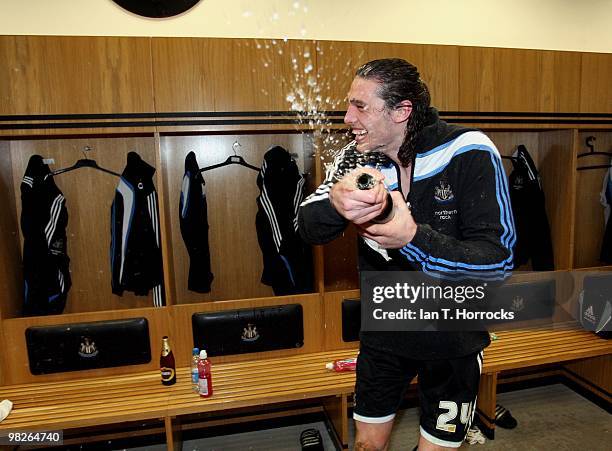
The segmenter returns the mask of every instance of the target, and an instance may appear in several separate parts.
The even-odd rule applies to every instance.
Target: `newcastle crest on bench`
[[[30,327],[26,331],[26,342],[31,373],[36,375],[52,373],[141,364],[150,362],[151,358],[148,324],[146,318],[135,318],[131,319]]]
[[[259,308],[197,313],[192,316],[192,326],[194,346],[202,349],[206,349],[209,356],[213,356],[259,352],[282,349],[289,349],[303,346],[304,337],[303,330],[303,313],[301,304],[290,304]]]

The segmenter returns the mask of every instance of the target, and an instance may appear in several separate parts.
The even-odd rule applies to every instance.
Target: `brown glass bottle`
[[[164,336],[162,340],[162,348],[160,360],[161,380],[163,385],[172,385],[176,383],[176,379],[175,360],[174,356],[169,344],[169,340],[167,336]]]

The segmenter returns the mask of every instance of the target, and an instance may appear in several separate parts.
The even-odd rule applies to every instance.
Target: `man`
[[[349,223],[354,223],[361,237],[359,241],[360,270],[420,270],[434,275],[459,276],[504,276],[512,267],[512,248],[515,238],[506,180],[499,154],[492,142],[480,131],[450,125],[439,119],[436,110],[430,107],[430,95],[415,66],[401,59],[383,59],[369,62],[358,69],[348,95],[349,103],[344,122],[350,126],[356,140],[340,151],[324,183],[302,203],[299,214],[299,229],[304,239],[314,244],[323,244],[339,236]],[[482,359],[482,350],[490,343],[487,332],[362,332],[355,393],[354,417],[356,426],[355,450],[387,450],[394,417],[411,379],[418,375],[421,411],[419,451],[459,448],[474,416]],[[363,171],[368,173],[376,180],[372,189],[358,189]],[[349,171],[358,161],[369,167]],[[371,151],[383,154],[387,161],[372,157]]]

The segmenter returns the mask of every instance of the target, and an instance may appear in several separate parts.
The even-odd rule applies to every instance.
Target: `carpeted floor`
[[[548,386],[527,389],[498,395],[498,402],[508,408],[519,423],[515,430],[497,429],[495,440],[475,445],[464,444],[460,449],[478,451],[546,451],[550,450],[557,451],[605,451],[612,450],[612,415],[563,385],[557,384]],[[185,441],[183,451],[300,451],[299,437],[302,430],[312,427],[318,428],[324,439],[325,450],[330,451],[335,449],[323,423],[314,423]],[[390,450],[412,450],[418,439],[418,409],[412,408],[401,411],[396,418],[396,423],[392,436]],[[141,451],[163,451],[165,446],[160,445],[130,449]],[[352,448],[354,430],[351,422],[350,429]]]
[[[612,415],[563,385],[557,384],[548,386],[498,394],[498,402],[508,409],[519,425],[511,431],[496,427],[495,440],[487,440],[484,445],[469,445],[465,443],[460,449],[479,451],[550,451],[603,451],[612,450]],[[390,450],[411,450],[418,442],[418,409],[406,409],[399,414],[392,436]]]

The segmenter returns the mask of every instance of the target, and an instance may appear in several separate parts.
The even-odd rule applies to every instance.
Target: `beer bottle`
[[[169,344],[169,340],[167,336],[164,336],[162,340],[162,348],[160,360],[161,380],[163,385],[172,385],[176,383],[176,379],[175,360],[174,356]]]

